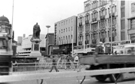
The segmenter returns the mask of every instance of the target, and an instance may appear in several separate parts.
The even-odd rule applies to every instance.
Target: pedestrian
[[[104,54],[104,50],[102,45],[104,44],[101,42],[100,41],[98,47],[97,45],[95,52],[96,50],[96,54]]]
[[[105,54],[109,55],[110,53],[111,55],[111,48],[110,44],[105,44]]]
[[[66,69],[70,69],[70,59],[68,55],[66,58]]]
[[[78,65],[79,57],[77,55],[74,57],[74,61],[75,69],[79,68],[78,67]]]
[[[52,71],[54,68],[56,72],[60,72],[59,71],[57,68],[57,63],[55,57],[56,56],[52,56],[52,66],[49,72],[53,72]]]
[[[114,51],[114,54],[117,55],[118,54],[117,51]]]

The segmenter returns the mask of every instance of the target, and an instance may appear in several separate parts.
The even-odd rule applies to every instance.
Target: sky
[[[14,0],[14,12],[12,12],[13,6],[13,0],[0,0],[0,16],[4,15],[5,16],[8,18],[11,24],[13,23],[13,29],[15,32],[15,39],[16,41],[18,36],[23,36],[23,34],[27,34],[25,35],[27,36],[31,34],[32,34],[34,24],[35,25],[38,21],[38,23],[40,26],[41,30],[41,34],[47,34],[47,30],[46,25],[50,25],[49,33],[53,33],[54,31],[54,24],[59,21],[63,19],[65,19],[74,15],[76,15],[76,16],[84,11],[84,1],[87,1],[85,0]],[[13,18],[12,20],[12,16],[13,14]]]

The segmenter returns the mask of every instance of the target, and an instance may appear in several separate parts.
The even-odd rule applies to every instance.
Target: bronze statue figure
[[[36,23],[33,28],[33,39],[40,39],[40,30],[41,32],[40,27],[38,24],[39,23]]]

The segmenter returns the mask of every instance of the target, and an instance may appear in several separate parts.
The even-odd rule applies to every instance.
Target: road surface
[[[44,80],[42,84],[79,84],[78,80],[77,79],[72,77],[73,78],[67,78],[55,79],[51,80],[53,79],[49,80]],[[107,82],[103,83],[99,82],[93,78],[87,77],[83,84],[115,84],[113,83]],[[9,84],[41,84],[41,80],[34,80],[32,81],[27,81],[13,82]],[[135,80],[125,80],[127,81],[120,82],[117,84],[135,84]],[[80,80],[81,80],[81,77],[77,78]]]
[[[73,77],[69,77],[71,78],[66,78],[52,79],[43,80],[43,83],[42,84],[79,84],[79,80],[80,82],[83,77],[77,77],[79,78]],[[99,82],[94,78],[92,78],[88,76],[87,75],[86,79],[83,84],[115,84],[113,83],[107,82],[103,83]],[[25,81],[13,82],[7,84],[41,84],[41,81],[42,80],[34,80],[30,81]],[[125,80],[127,81],[120,82],[117,84],[135,84],[135,80]],[[64,71],[64,72],[67,71],[72,71],[74,70],[59,70],[63,72]],[[46,70],[46,73],[50,73],[51,72],[47,72],[50,70]],[[19,76],[19,73],[15,73],[13,74],[18,74]]]

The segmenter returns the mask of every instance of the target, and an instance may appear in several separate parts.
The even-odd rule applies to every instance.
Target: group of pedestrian
[[[113,50],[113,47],[111,51],[111,47],[110,44],[104,44],[101,42],[100,41],[95,50],[96,55],[97,54],[112,54]]]
[[[78,62],[78,56],[73,57],[69,54],[70,55],[66,55],[64,59],[65,61],[64,66],[65,64],[65,69],[69,69],[74,68],[74,69],[77,68]],[[49,72],[52,72],[53,68],[56,72],[60,72],[59,71],[57,67],[57,63],[58,65],[57,61],[57,57],[55,56],[51,56],[52,64],[51,68]],[[63,60],[61,56],[61,62]],[[59,61],[60,63],[60,60]]]

